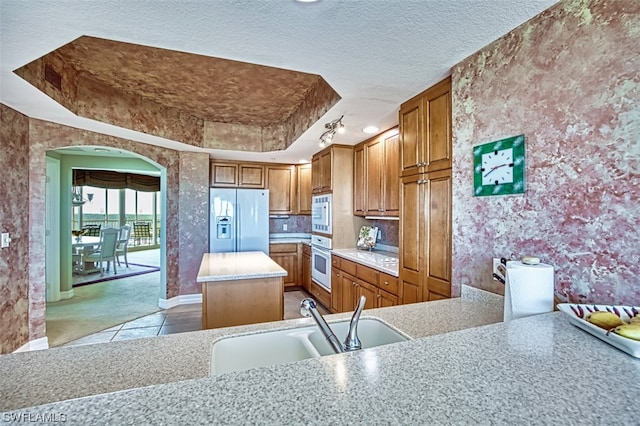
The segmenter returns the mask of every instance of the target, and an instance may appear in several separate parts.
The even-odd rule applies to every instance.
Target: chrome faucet
[[[309,298],[302,300],[300,310],[301,315],[308,317],[313,317],[321,331],[336,353],[341,353],[345,351],[353,351],[361,349],[362,346],[357,334],[357,328],[360,316],[366,302],[366,296],[361,296],[351,319],[347,335],[343,344],[340,343],[330,327],[319,312],[313,299]]]

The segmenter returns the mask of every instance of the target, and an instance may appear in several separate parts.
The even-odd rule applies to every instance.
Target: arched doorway
[[[60,241],[53,247],[59,247],[59,261],[48,246],[46,250],[46,270],[55,269],[56,261],[60,271],[58,276],[47,274],[47,290],[46,328],[50,348],[159,310],[160,301],[166,297],[166,248],[165,244],[166,214],[166,169],[148,158],[125,150],[99,146],[73,146],[47,151],[47,158],[55,159],[59,166],[59,183],[51,185],[60,191],[57,201],[46,193],[46,204],[59,202],[59,219],[47,220],[47,229],[50,223],[59,224],[55,233],[48,228],[46,234],[60,234]],[[140,240],[134,242],[128,257],[136,260],[136,250],[154,251],[157,262],[147,253],[142,257],[149,266],[157,266],[157,270],[131,273],[133,269],[140,269],[141,263],[132,262],[131,268],[121,268],[120,277],[112,275],[105,279],[99,272],[96,280],[74,272],[72,254],[75,249],[70,231],[90,222],[97,222],[103,227],[118,227],[147,219],[154,234],[142,245]],[[156,176],[160,179],[159,191],[153,193],[122,188],[109,188],[108,182],[100,187],[81,185],[73,181],[73,170],[108,171],[118,174]],[[73,185],[81,195],[80,202],[73,203],[72,189]]]

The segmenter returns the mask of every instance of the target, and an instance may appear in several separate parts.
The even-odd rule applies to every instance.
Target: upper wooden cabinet
[[[366,214],[366,181],[365,158],[365,144],[359,144],[354,149],[354,215],[365,216]]]
[[[212,161],[210,164],[210,186],[215,187],[231,187],[254,188],[265,188],[265,177],[264,166],[260,164],[245,163]]]
[[[406,176],[424,172],[429,172],[451,168],[452,158],[451,127],[451,77],[447,78],[402,104],[399,115],[401,175]]]
[[[296,165],[297,177],[297,210],[296,214],[303,215],[311,215],[312,211],[312,164]]]
[[[354,150],[354,214],[362,216],[399,216],[399,163],[400,148],[397,128],[393,128],[356,146]]]
[[[312,192],[315,193],[328,192],[332,190],[332,163],[333,145],[327,148],[326,148],[313,156],[312,161]]]
[[[267,189],[269,189],[269,213],[274,215],[283,214],[295,214],[297,207],[296,180],[296,167],[292,165],[266,165]]]

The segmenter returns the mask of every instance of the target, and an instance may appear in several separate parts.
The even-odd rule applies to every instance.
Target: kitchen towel
[[[536,265],[530,265],[524,264],[520,261],[508,261],[506,267],[505,299],[504,300],[504,320],[505,322],[510,320],[553,311],[554,279],[554,271],[551,265],[541,263]]]

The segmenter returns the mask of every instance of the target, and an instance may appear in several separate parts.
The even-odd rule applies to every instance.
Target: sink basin
[[[330,355],[335,353],[317,326],[313,325],[294,329],[282,330],[227,337],[215,342],[212,349],[211,368],[212,375],[264,366],[278,365],[310,358]],[[358,335],[362,343],[363,349],[408,340],[405,336],[386,324],[376,319],[362,318],[358,326]],[[344,340],[348,330],[349,320],[329,324],[340,341]]]
[[[374,319],[361,319],[358,325],[358,336],[364,349],[409,340],[405,336],[381,321]],[[317,328],[309,335],[309,339],[314,347],[320,354],[320,356],[330,355],[335,353],[319,329]],[[333,332],[342,343],[348,332],[349,326],[349,320],[330,324]]]

